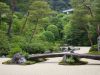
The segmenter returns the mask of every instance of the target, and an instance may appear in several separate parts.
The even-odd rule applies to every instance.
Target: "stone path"
[[[85,60],[89,62],[89,64],[87,65],[83,65],[77,66],[79,65],[73,66],[68,66],[58,65],[58,62],[63,59],[60,57],[58,58],[48,58],[50,59],[44,62],[39,63],[32,65],[27,66],[13,65],[5,65],[1,64],[3,61],[7,60],[9,59],[1,58],[0,57],[0,75],[100,75],[100,61],[87,59],[83,59],[81,60]],[[81,47],[81,50],[79,51],[75,51],[78,53],[87,53],[89,49],[89,47]]]

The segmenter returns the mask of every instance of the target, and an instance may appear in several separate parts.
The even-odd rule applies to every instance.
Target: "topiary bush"
[[[57,26],[53,25],[50,25],[47,27],[47,31],[51,31],[54,35],[56,40],[59,39],[59,31]]]
[[[54,34],[50,31],[45,31],[40,35],[40,39],[45,41],[52,42],[56,39],[55,38]]]
[[[45,49],[45,48],[44,44],[40,43],[27,43],[29,44],[25,44],[22,48],[22,49],[30,54],[31,54],[44,53]]]

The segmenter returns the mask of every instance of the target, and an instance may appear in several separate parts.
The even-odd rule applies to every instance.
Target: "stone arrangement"
[[[100,51],[100,35],[97,39],[98,45],[98,51]]]
[[[12,59],[12,63],[17,64],[21,64],[26,62],[25,56],[24,58],[20,53],[16,53],[13,57]]]

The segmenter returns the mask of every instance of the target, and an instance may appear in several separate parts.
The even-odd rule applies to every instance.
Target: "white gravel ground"
[[[13,65],[5,65],[1,64],[2,62],[7,60],[10,58],[6,59],[8,58],[0,58],[0,75],[100,75],[100,61],[87,59],[83,59],[81,60],[85,60],[89,62],[89,64],[87,65],[80,65],[80,66],[78,65],[74,66],[70,66],[58,65],[58,62],[63,59],[60,57],[58,58],[48,58],[50,59],[44,62],[39,63],[32,65],[27,66]],[[81,50],[79,51],[75,51],[78,53],[87,53],[89,49],[89,47],[81,47]]]

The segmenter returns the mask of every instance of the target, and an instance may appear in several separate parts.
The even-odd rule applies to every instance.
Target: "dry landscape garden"
[[[100,0],[0,0],[0,75],[100,75],[100,23]]]

